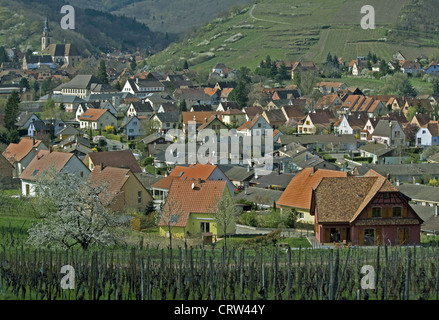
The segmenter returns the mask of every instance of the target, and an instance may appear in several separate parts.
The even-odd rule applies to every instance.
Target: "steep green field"
[[[412,0],[372,0],[367,3],[374,6],[376,17],[376,30],[363,30],[360,25],[363,15],[360,10],[365,1],[353,0],[296,0],[292,1],[282,0],[261,0],[254,4],[246,5],[208,23],[179,42],[171,44],[166,50],[148,59],[148,64],[155,67],[181,66],[184,60],[188,60],[189,64],[192,68],[207,71],[217,62],[222,62],[232,67],[248,66],[253,69],[268,55],[275,59],[290,61],[301,59],[310,60],[319,63],[324,62],[328,53],[335,54],[347,62],[359,55],[367,55],[368,51],[376,53],[380,58],[390,59],[397,50],[401,50],[410,60],[421,54],[428,56],[439,56],[437,36],[423,35],[418,31],[402,30],[394,31],[401,19],[401,13],[410,14],[404,7]],[[394,40],[395,34],[408,36],[404,44]]]

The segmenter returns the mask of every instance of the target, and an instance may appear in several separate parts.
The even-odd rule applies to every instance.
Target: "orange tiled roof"
[[[29,138],[24,138],[17,144],[13,143],[9,144],[5,151],[3,152],[3,156],[12,164],[20,161],[27,155],[28,155],[32,148],[36,148],[40,145],[41,141],[39,140],[35,140],[35,144],[33,143],[33,139]]]
[[[89,108],[80,116],[79,120],[84,121],[96,121],[108,110],[104,109],[99,109]]]
[[[74,155],[72,153],[58,152],[50,152],[47,150],[40,150],[34,158],[21,174],[19,177],[20,179],[29,180],[36,180],[39,176],[50,168],[52,168],[58,172],[65,167],[65,166]]]
[[[197,181],[193,181],[174,179],[172,182],[167,200],[163,209],[164,213],[159,223],[159,226],[167,226],[169,222],[168,218],[162,218],[167,216],[167,212],[170,212],[171,216],[171,226],[175,226],[186,227],[190,213],[200,213],[215,214],[217,211],[217,206],[219,201],[223,195],[227,185],[226,181],[203,181],[199,185]]]
[[[169,189],[174,179],[175,180],[183,180],[195,182],[200,178],[204,181],[206,181],[217,167],[216,165],[207,165],[198,163],[194,165],[192,164],[187,167],[181,166],[175,166],[175,167],[168,176],[158,181],[152,185],[152,188]]]
[[[311,167],[304,169],[295,176],[290,182],[282,194],[277,203],[278,205],[310,210],[312,190],[319,184],[323,177],[346,177],[347,173],[345,172],[328,170],[324,169],[319,169],[316,171]]]

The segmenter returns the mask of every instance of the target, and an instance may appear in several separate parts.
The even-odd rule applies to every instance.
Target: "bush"
[[[281,234],[279,229],[277,229],[273,231],[266,235],[260,236],[246,240],[245,243],[248,245],[261,245],[263,246],[272,244],[273,245],[277,243],[280,238]]]
[[[145,167],[151,165],[155,164],[154,163],[154,158],[152,157],[148,157],[144,159],[142,163],[142,166]]]
[[[239,217],[239,222],[245,225],[256,227],[258,226],[257,215],[255,211],[253,209],[252,211],[244,213]]]

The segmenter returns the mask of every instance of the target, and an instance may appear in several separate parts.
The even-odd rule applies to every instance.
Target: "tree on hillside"
[[[100,61],[98,69],[97,77],[102,83],[107,84],[109,83],[108,77],[106,69],[106,65],[105,60],[100,60]]]
[[[36,191],[36,206],[41,217],[29,230],[28,242],[37,247],[58,248],[66,250],[78,246],[85,250],[93,246],[100,247],[114,245],[121,242],[119,236],[120,226],[120,219],[111,213],[108,206],[110,200],[106,185],[93,185],[87,180],[71,173],[60,174],[49,168],[38,180]]]
[[[16,91],[13,91],[9,97],[8,97],[5,108],[4,121],[4,125],[7,130],[11,130],[16,129],[15,124],[16,120],[19,110],[20,97]]]
[[[434,79],[433,82],[433,94],[438,95],[439,93],[439,79]]]
[[[399,88],[398,89],[398,94],[402,96],[406,96],[413,97],[413,98],[417,96],[417,92],[413,86],[408,78],[406,78],[401,84]]]
[[[292,77],[291,76],[288,71],[288,70],[284,61],[282,61],[280,65],[278,75],[279,73],[279,78],[282,80],[288,80]]]
[[[7,62],[9,61],[9,58],[4,47],[2,46],[0,46],[0,63]]]
[[[25,77],[23,77],[20,79],[19,86],[22,88],[30,89],[30,85],[28,79]]]
[[[245,107],[247,104],[249,99],[248,94],[249,96],[249,89],[247,86],[247,84],[240,80],[234,90],[232,90],[230,94],[228,99],[231,101],[236,101],[241,107]]]

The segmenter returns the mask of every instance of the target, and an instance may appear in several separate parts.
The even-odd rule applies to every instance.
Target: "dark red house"
[[[410,199],[393,186],[388,180],[371,169],[367,174],[361,177],[343,177],[323,178],[313,191],[310,212],[315,218],[315,233],[318,241],[323,244],[336,242],[349,243],[356,245],[373,245],[386,244],[397,245],[420,244],[420,228],[423,221],[410,206],[408,202]]]

